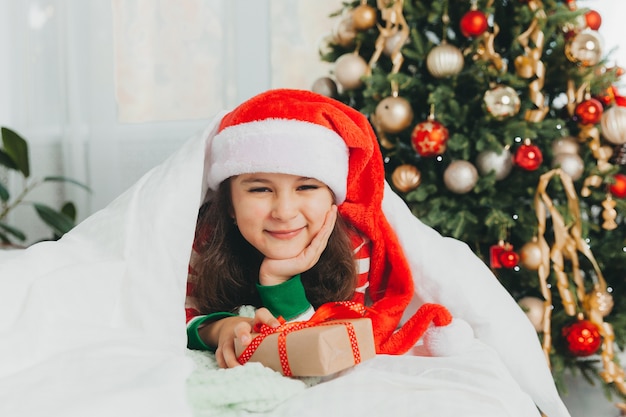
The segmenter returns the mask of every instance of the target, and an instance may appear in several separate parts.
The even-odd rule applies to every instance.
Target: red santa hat
[[[224,116],[211,144],[207,182],[213,190],[225,179],[234,175],[256,172],[284,173],[315,178],[327,184],[334,193],[340,214],[372,242],[369,278],[369,295],[373,302],[369,315],[372,320],[378,353],[402,354],[409,350],[423,334],[432,321],[437,325],[446,325],[452,320],[445,307],[435,304],[424,305],[400,328],[400,321],[413,296],[414,291],[412,273],[396,235],[383,213],[382,208],[385,180],[384,166],[377,139],[366,117],[354,109],[336,100],[309,91],[280,89],[266,92],[252,98]]]

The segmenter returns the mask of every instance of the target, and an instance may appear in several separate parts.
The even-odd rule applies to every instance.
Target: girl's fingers
[[[258,308],[255,313],[254,324],[260,323],[274,328],[280,326],[280,323],[278,319],[272,315],[272,313],[266,308]]]
[[[236,325],[234,329],[235,337],[240,341],[243,346],[247,346],[251,340],[251,333],[252,327],[250,323],[246,322],[242,322]]]

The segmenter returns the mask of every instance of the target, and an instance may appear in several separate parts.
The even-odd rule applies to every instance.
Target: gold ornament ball
[[[587,294],[584,300],[584,308],[589,311],[594,310],[599,312],[603,317],[608,315],[612,310],[614,306],[614,302],[613,298],[611,294],[605,291],[597,290]]]
[[[316,79],[312,86],[312,91],[319,94],[332,98],[336,97],[338,93],[338,88],[334,80],[328,77],[323,77]]]
[[[410,126],[413,119],[413,111],[409,102],[405,99],[401,97],[395,97],[391,96],[384,99],[377,105],[375,113],[379,126],[385,133],[398,133]]]
[[[554,155],[567,154],[579,154],[580,146],[578,140],[574,137],[568,136],[556,139],[552,144],[552,151]]]
[[[395,187],[401,192],[406,193],[415,189],[420,185],[421,181],[421,173],[418,168],[412,165],[408,164],[404,164],[395,168],[392,175],[392,182]]]
[[[577,34],[565,47],[565,55],[570,61],[578,63],[585,67],[597,65],[602,58],[602,50],[601,41],[597,34],[587,31]]]
[[[428,71],[436,78],[444,78],[458,74],[463,69],[464,59],[462,52],[456,47],[444,41],[439,45],[433,48],[428,54],[426,63]]]
[[[495,172],[495,179],[499,181],[507,177],[513,168],[513,163],[512,156],[508,148],[504,148],[500,153],[490,150],[481,151],[478,155],[476,161],[476,165],[480,174],[484,176],[493,171]]]
[[[543,330],[544,311],[545,309],[544,305],[544,301],[536,297],[529,296],[521,298],[518,302],[518,305],[523,309],[536,331],[539,332]]]
[[[584,162],[582,158],[577,154],[559,154],[555,156],[552,164],[553,168],[560,167],[563,172],[570,176],[573,181],[577,180],[581,177],[584,172]]]
[[[335,76],[338,82],[344,89],[349,90],[359,88],[364,82],[360,79],[366,74],[367,68],[367,63],[361,56],[354,53],[346,53],[338,58],[335,63]]]
[[[377,10],[373,7],[366,4],[361,4],[354,9],[352,13],[352,18],[353,24],[355,29],[363,31],[374,27],[377,21]]]
[[[520,109],[521,103],[520,99],[516,91],[511,87],[503,85],[499,85],[485,92],[483,99],[486,108],[489,113],[497,119],[500,120],[514,115],[518,113]]]
[[[604,138],[608,141],[615,145],[621,145],[626,144],[626,107],[618,106],[614,105],[603,112],[601,119],[601,131]]]
[[[543,258],[541,248],[539,244],[535,241],[526,243],[522,246],[519,253],[520,255],[520,264],[525,268],[529,270],[534,271],[538,269],[542,263]]]
[[[472,190],[476,184],[478,179],[478,172],[475,166],[469,162],[464,160],[458,160],[453,162],[444,170],[444,184],[449,190],[457,194],[464,194]]]

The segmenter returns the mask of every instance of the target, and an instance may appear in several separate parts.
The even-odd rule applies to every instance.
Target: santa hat
[[[396,234],[383,214],[382,205],[385,183],[385,172],[377,139],[366,117],[354,109],[336,100],[309,91],[280,89],[266,92],[252,98],[224,116],[211,144],[207,182],[213,190],[225,179],[234,175],[256,172],[284,173],[315,178],[327,184],[334,193],[341,215],[371,241],[369,281],[369,295],[373,302],[369,315],[372,320],[378,353],[402,354],[409,350],[423,334],[432,321],[437,325],[447,325],[451,320],[450,314],[443,306],[432,304],[423,306],[400,328],[400,321],[414,294],[412,273]]]

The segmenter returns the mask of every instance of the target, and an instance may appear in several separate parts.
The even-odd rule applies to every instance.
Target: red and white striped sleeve
[[[352,301],[364,304],[366,303],[367,295],[367,290],[369,286],[370,255],[371,247],[369,239],[355,232],[351,234],[351,239],[357,271],[357,284]]]

